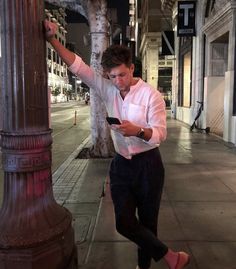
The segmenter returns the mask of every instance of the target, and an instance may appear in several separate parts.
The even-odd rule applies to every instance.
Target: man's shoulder
[[[147,92],[148,91],[151,93],[149,94],[160,95],[161,95],[160,91],[156,88],[147,82],[141,79],[140,80],[140,88],[141,88],[145,91]]]

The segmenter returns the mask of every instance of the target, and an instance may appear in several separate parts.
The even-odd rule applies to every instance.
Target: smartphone
[[[115,124],[120,125],[121,123],[119,119],[114,117],[106,117],[106,119],[108,123],[108,124],[112,125],[110,124]]]

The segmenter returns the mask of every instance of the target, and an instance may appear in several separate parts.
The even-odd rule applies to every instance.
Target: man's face
[[[121,65],[113,68],[108,72],[107,73],[108,77],[109,77],[113,84],[114,85],[121,91],[125,91],[129,90],[130,86],[132,82],[134,69],[134,65],[133,64],[129,67],[128,67],[124,64]]]

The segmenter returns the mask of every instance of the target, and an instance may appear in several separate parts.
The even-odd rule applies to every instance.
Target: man
[[[131,54],[129,49],[123,46],[115,45],[110,47],[103,53],[102,60],[102,66],[108,78],[105,78],[98,74],[91,68],[84,63],[82,59],[62,46],[61,44],[54,36],[56,32],[56,25],[45,20],[46,37],[72,72],[101,96],[107,110],[109,116],[118,118],[122,124],[116,124],[111,126],[111,132],[116,152],[110,168],[110,182],[112,199],[114,204],[117,231],[138,245],[138,264],[137,269],[146,269],[150,268],[152,258],[157,262],[163,257],[170,269],[182,269],[189,263],[189,255],[184,252],[174,252],[164,244],[156,237],[157,233],[157,222],[160,203],[164,180],[164,170],[158,147],[162,141],[166,139],[166,122],[165,105],[160,93],[142,80],[143,79],[133,77],[134,67],[131,61]],[[136,216],[137,209],[138,219]]]

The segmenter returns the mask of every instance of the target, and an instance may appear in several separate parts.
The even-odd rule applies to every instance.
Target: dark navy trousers
[[[168,249],[157,237],[157,226],[160,203],[164,180],[164,169],[160,153],[158,148],[156,148],[133,156],[131,160],[125,158],[117,153],[112,161],[110,169],[110,178],[111,194],[114,206],[116,222],[116,228],[118,232],[138,245],[138,264],[141,269],[149,269],[152,257],[155,261],[159,260],[167,253]]]

